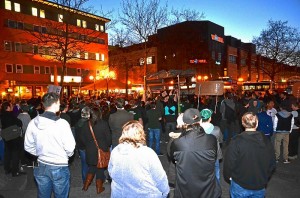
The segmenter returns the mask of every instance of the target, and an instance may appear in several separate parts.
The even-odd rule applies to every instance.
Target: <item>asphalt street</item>
[[[300,195],[300,158],[294,160],[289,164],[283,164],[282,162],[278,162],[276,170],[269,182],[266,192],[266,197],[275,198],[298,198]],[[0,198],[33,198],[37,197],[37,190],[35,182],[33,177],[32,168],[26,168],[27,175],[17,177],[13,177],[10,175],[5,175],[4,173],[3,166],[0,166]],[[92,183],[87,192],[82,191],[82,185],[80,167],[80,160],[76,154],[74,162],[70,165],[71,177],[71,181],[70,198],[74,198],[91,197],[89,198],[100,197],[106,198],[110,197],[111,188],[109,183],[104,183],[105,191],[99,195],[96,194],[95,182]],[[223,193],[221,197],[229,198],[229,185],[223,179],[221,174],[221,183]],[[169,166],[166,155],[159,157],[165,170],[168,171],[168,166]],[[166,144],[162,142],[161,147],[162,153],[166,153]],[[223,163],[221,161],[221,172],[222,174],[222,167]],[[226,152],[226,148],[223,148],[223,152]],[[249,167],[251,168],[251,164]]]

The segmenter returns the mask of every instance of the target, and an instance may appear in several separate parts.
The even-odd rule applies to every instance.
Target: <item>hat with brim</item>
[[[200,115],[199,117],[200,113],[199,110],[198,110],[194,108],[190,108],[186,110],[183,115],[183,122],[186,124],[193,124],[200,121]]]

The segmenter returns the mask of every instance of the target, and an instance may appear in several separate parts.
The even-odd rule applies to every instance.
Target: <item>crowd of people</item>
[[[68,167],[77,152],[80,157],[83,191],[87,191],[95,177],[96,193],[101,194],[105,189],[102,184],[106,181],[111,181],[111,197],[167,197],[171,188],[174,188],[174,197],[221,197],[220,172],[220,162],[224,162],[223,172],[224,178],[230,185],[230,191],[231,197],[247,197],[251,196],[264,197],[266,185],[278,162],[282,161],[285,165],[298,157],[298,143],[300,131],[300,114],[299,103],[296,99],[284,92],[280,93],[267,91],[264,95],[253,92],[247,92],[240,94],[233,92],[227,92],[222,96],[184,96],[179,100],[177,91],[162,91],[157,97],[143,101],[139,98],[133,99],[118,97],[80,99],[74,98],[61,100],[59,95],[55,93],[46,93],[43,97],[33,98],[29,100],[1,101],[1,130],[13,125],[21,127],[23,132],[20,137],[7,141],[3,139],[0,142],[0,159],[3,163],[5,174],[15,177],[25,174],[23,166],[34,166],[34,176],[38,189],[38,197],[50,197],[53,192],[56,197],[68,197],[70,185],[70,173]],[[98,161],[98,148],[105,152],[111,152],[108,167],[97,167]],[[169,162],[169,168],[167,174],[158,158],[163,155],[167,155]],[[167,143],[167,153],[161,153],[160,145]],[[282,157],[280,152],[281,143],[283,147]]]

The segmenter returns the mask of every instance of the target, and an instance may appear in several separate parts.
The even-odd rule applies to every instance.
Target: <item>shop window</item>
[[[50,67],[49,66],[45,66],[44,70],[45,68],[45,74],[50,74]]]
[[[40,18],[45,18],[45,10],[40,9]]]
[[[58,22],[63,22],[63,15],[62,14],[58,14]]]
[[[95,59],[98,60],[100,60],[100,54],[98,53],[95,54]]]
[[[16,64],[16,73],[23,73],[23,66],[19,64]]]
[[[79,58],[81,58],[80,52],[78,50],[76,53],[76,57]]]
[[[32,8],[32,15],[34,16],[38,16],[38,12],[37,8],[33,7]]]
[[[12,43],[9,41],[4,41],[4,47],[5,51],[12,51]]]
[[[14,11],[16,12],[20,12],[21,11],[20,4],[18,3],[14,3]]]
[[[7,64],[6,63],[5,68],[6,73],[13,73],[13,65],[11,64]]]
[[[12,9],[11,6],[11,1],[5,0],[5,9],[7,10],[11,10]]]
[[[22,47],[21,43],[16,42],[15,45],[15,52],[22,52]]]
[[[40,74],[40,66],[34,66],[34,74]]]

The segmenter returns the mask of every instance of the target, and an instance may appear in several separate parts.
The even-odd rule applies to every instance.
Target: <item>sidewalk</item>
[[[299,197],[300,193],[300,160],[299,158],[288,164],[283,164],[282,162],[278,162],[276,171],[271,178],[266,191],[266,197],[275,198],[295,198]],[[27,175],[16,177],[11,177],[11,175],[5,175],[4,173],[3,166],[0,166],[0,198],[37,198],[37,189],[34,180],[32,172],[32,168],[26,168]],[[109,198],[111,190],[109,182],[104,184],[105,191],[98,195],[96,193],[95,181],[91,184],[87,192],[82,191],[81,171],[80,160],[77,155],[70,167],[71,173],[71,181],[70,198],[78,198],[87,197],[94,198],[98,197]],[[222,169],[223,163],[221,163],[221,184],[223,193],[222,196],[224,198],[229,198],[229,185],[223,179],[222,173]],[[168,163],[166,155],[159,157],[165,170],[168,171]],[[161,151],[166,154],[166,144],[162,142],[161,147]]]

